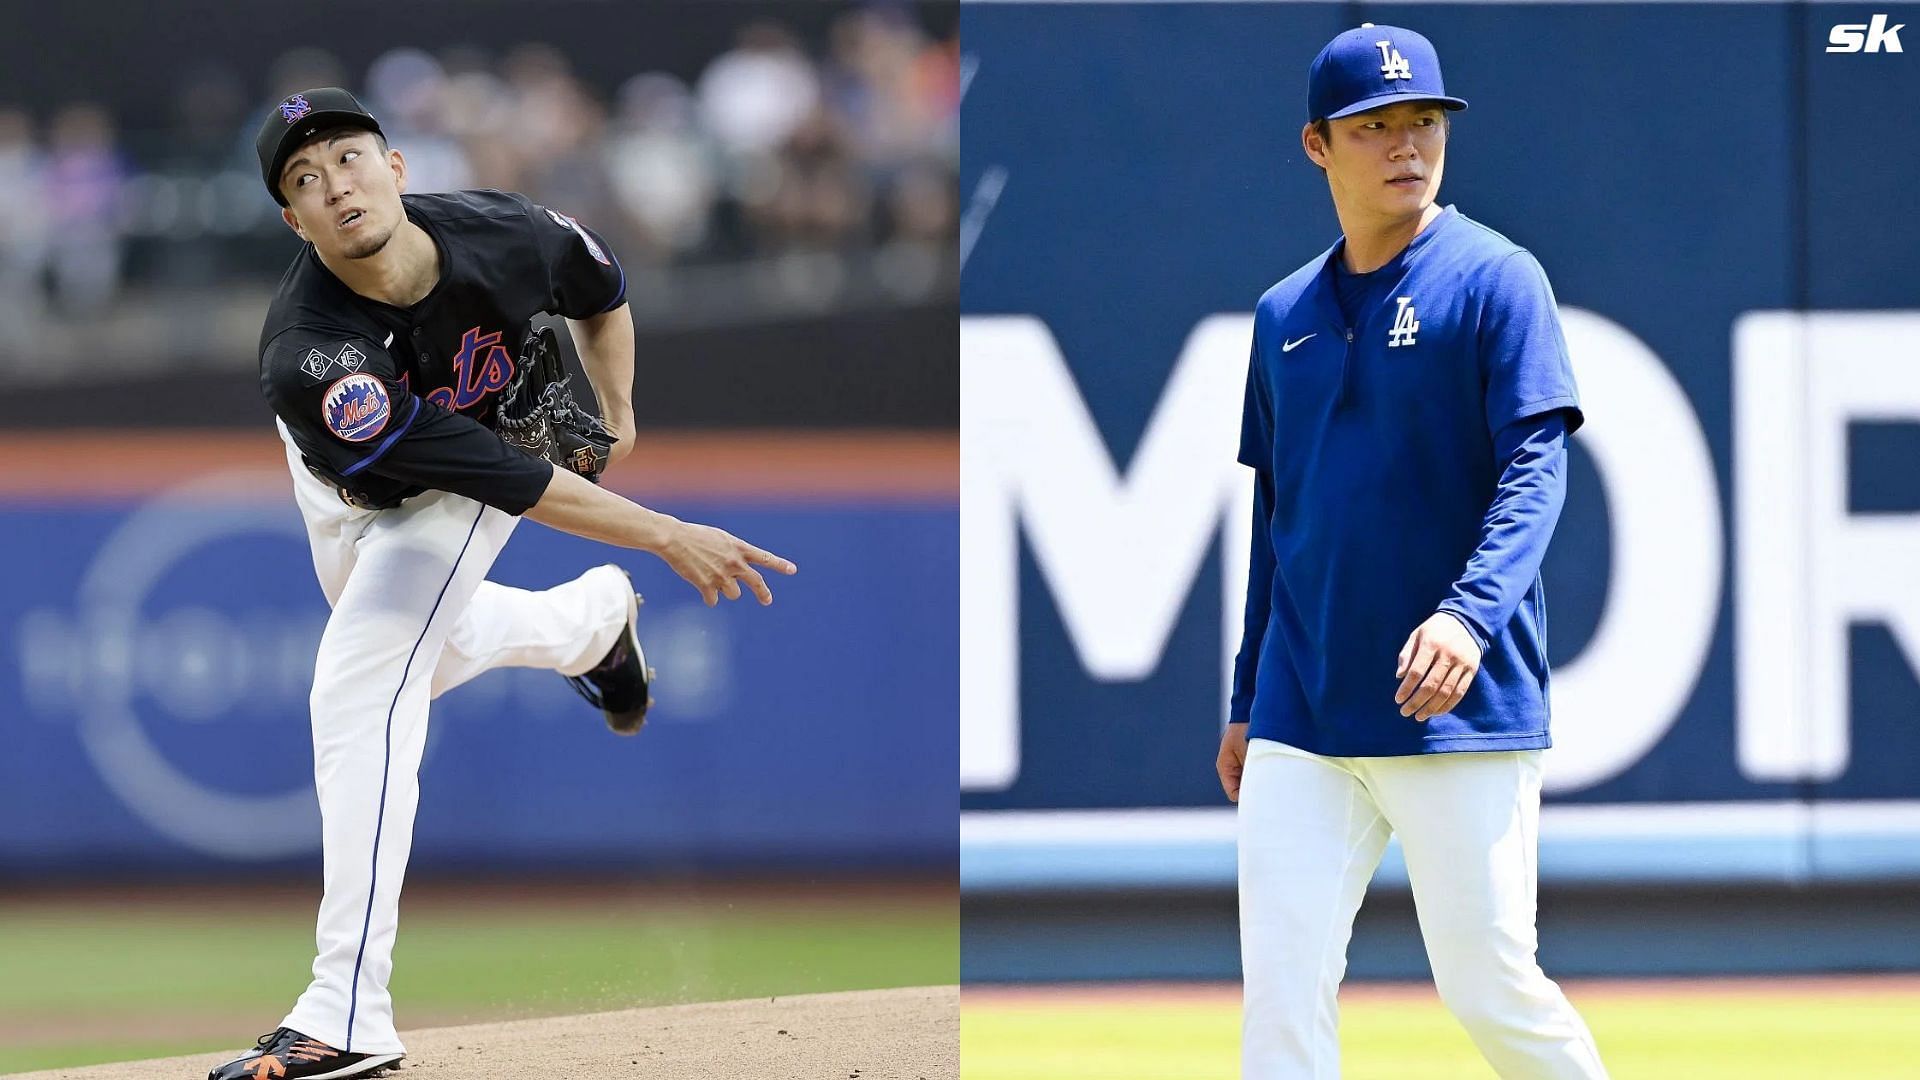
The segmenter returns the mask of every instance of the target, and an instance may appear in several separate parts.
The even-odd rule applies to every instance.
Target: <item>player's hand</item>
[[[616,440],[608,450],[608,464],[610,465],[621,460],[631,452],[634,446],[636,430],[636,424],[633,412],[629,408],[621,414],[603,417],[603,423]]]
[[[1400,652],[1396,674],[1402,680],[1394,699],[1402,714],[1420,722],[1451,711],[1463,698],[1476,675],[1481,658],[1480,648],[1460,620],[1446,611],[1435,613],[1414,630]]]
[[[1230,801],[1237,803],[1239,794],[1247,749],[1249,723],[1230,723],[1225,727],[1216,761],[1216,768],[1224,790]]]
[[[798,570],[792,562],[751,545],[718,528],[679,521],[673,533],[657,553],[672,569],[695,587],[709,607],[715,606],[721,596],[734,601],[742,596],[741,582],[745,583],[763,605],[771,604],[773,595],[755,565],[791,575]]]

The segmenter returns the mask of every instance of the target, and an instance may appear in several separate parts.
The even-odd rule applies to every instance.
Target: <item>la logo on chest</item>
[[[1388,334],[1387,347],[1409,346],[1415,344],[1415,336],[1420,328],[1415,309],[1411,302],[1411,297],[1403,296],[1396,298],[1397,310],[1394,322]]]

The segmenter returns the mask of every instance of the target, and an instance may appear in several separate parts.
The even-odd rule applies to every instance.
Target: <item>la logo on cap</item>
[[[1412,75],[1409,64],[1397,48],[1393,47],[1391,41],[1383,39],[1374,43],[1376,47],[1380,49],[1382,58],[1382,77],[1389,82],[1396,80],[1412,80]],[[1372,28],[1375,24],[1365,21],[1360,28]]]

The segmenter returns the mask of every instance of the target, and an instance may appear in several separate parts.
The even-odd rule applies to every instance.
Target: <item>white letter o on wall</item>
[[[1593,459],[1606,493],[1612,562],[1602,613],[1594,635],[1577,657],[1553,671],[1553,749],[1546,754],[1545,789],[1553,793],[1580,790],[1614,778],[1643,757],[1667,732],[1692,695],[1712,639],[1722,589],[1723,557],[1721,502],[1708,446],[1687,397],[1656,354],[1628,330],[1604,316],[1567,306],[1560,311],[1588,424],[1576,435]]]

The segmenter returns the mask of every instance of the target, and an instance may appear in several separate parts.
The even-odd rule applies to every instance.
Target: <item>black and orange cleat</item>
[[[291,1029],[283,1027],[258,1038],[255,1049],[210,1071],[207,1080],[344,1080],[382,1076],[403,1058],[402,1053],[365,1054],[340,1051]]]
[[[637,733],[651,704],[650,685],[654,677],[637,637],[637,618],[642,599],[628,584],[627,624],[606,655],[591,669],[581,675],[565,677],[583,699],[602,711],[610,729],[619,734],[630,735]]]

